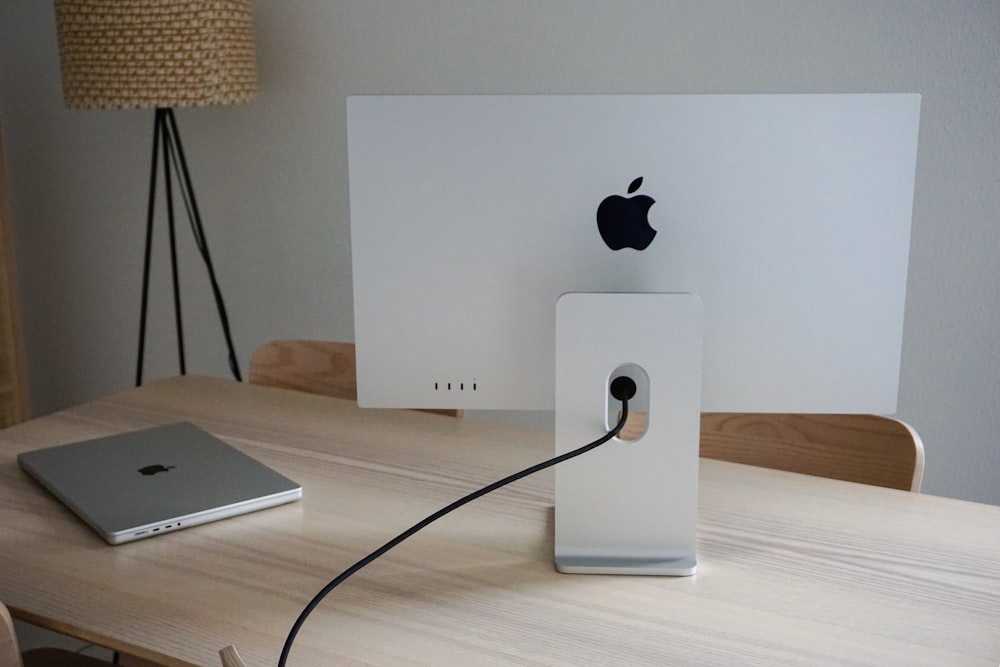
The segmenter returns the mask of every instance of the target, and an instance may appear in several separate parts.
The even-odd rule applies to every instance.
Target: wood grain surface
[[[219,665],[219,649],[234,644],[248,667],[274,665],[286,633],[306,602],[341,570],[423,517],[471,490],[552,455],[552,434],[411,411],[361,410],[348,401],[189,375],[162,381],[0,431],[0,597],[16,617],[166,665]],[[996,667],[1000,658],[1000,507],[984,505],[710,460],[701,460],[698,575],[683,578],[561,575],[552,566],[552,472],[545,471],[465,507],[422,532],[352,578],[323,602],[302,628],[289,665],[935,665]],[[304,498],[297,503],[116,547],[109,546],[16,467],[18,451],[180,420],[190,420],[304,485]]]

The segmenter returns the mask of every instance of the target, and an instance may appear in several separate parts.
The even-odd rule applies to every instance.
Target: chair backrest
[[[918,434],[907,424],[893,418],[871,415],[704,413],[701,422],[701,456],[709,458],[917,492],[921,485],[924,467],[924,449]]]
[[[230,645],[220,650],[220,660],[223,667],[245,667],[245,664],[235,647],[236,646]]]
[[[251,358],[249,368],[249,383],[285,388],[356,401],[357,395],[355,350],[352,343],[310,340],[276,340],[267,343],[256,349]]]
[[[285,388],[350,400],[357,400],[356,362],[355,347],[353,343],[313,340],[275,340],[259,346],[251,357],[249,369],[249,383]],[[461,410],[426,410],[430,412],[452,416],[462,416]]]
[[[62,649],[36,649],[25,654],[25,661],[30,653],[32,657],[31,664],[40,667],[99,667],[110,663],[89,656]],[[24,667],[11,616],[5,605],[0,601],[0,667]],[[220,659],[223,667],[246,667],[234,646],[230,645],[220,651]]]
[[[0,667],[22,667],[22,662],[19,648],[13,624],[11,617],[6,607],[0,602]]]
[[[919,491],[924,470],[924,452],[920,438],[908,424],[892,418],[870,415],[762,414],[744,413],[703,413],[701,421],[701,456],[715,459],[912,491]],[[249,379],[251,383],[280,387],[353,400],[357,397],[355,349],[352,343],[309,340],[276,340],[263,345],[254,352],[250,362]],[[635,413],[623,437],[632,429],[640,433],[644,430],[641,413]],[[432,411],[459,417],[462,411]]]

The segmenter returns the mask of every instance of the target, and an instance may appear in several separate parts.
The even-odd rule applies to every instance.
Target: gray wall
[[[994,0],[798,0],[423,0],[258,0],[256,4],[261,93],[255,104],[177,112],[244,370],[252,349],[271,337],[353,338],[344,101],[350,93],[800,92],[920,92],[923,105],[899,415],[921,431],[927,448],[926,492],[1000,504],[1000,410],[1000,349],[1000,223],[1000,4]],[[144,213],[152,116],[150,111],[67,111],[62,107],[52,4],[35,0],[0,0],[0,116],[4,127],[34,413],[41,414],[129,386],[133,377]],[[204,279],[185,230],[185,294],[188,304],[189,369],[201,373],[227,375],[223,347]],[[162,256],[148,378],[174,371]]]

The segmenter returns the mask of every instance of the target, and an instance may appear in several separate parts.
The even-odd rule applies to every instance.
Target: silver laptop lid
[[[22,468],[75,512],[109,543],[118,544],[293,501],[301,497],[301,486],[190,423],[176,423],[163,426],[46,448],[20,454],[17,461]]]

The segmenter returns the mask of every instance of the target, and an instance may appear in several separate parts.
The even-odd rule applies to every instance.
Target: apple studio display
[[[862,95],[466,96],[361,96],[348,99],[351,218],[360,404],[374,406],[550,410],[553,405],[555,301],[565,292],[689,292],[701,296],[705,310],[703,409],[707,411],[894,412],[897,390],[919,112],[918,94]],[[635,203],[624,210],[646,209],[655,238],[642,250],[606,244],[597,216],[628,197]],[[645,218],[625,218],[641,240]]]
[[[694,411],[769,412],[894,413],[897,397],[920,104],[916,94],[818,94],[814,95],[579,95],[361,96],[348,98],[350,196],[359,404],[376,407],[552,410],[556,405],[556,303],[565,293],[688,294],[700,301],[697,338],[702,354]],[[643,321],[642,308],[604,315],[619,324],[591,344],[599,348],[619,331],[651,327],[639,338],[655,348],[670,346],[674,319]],[[637,356],[625,349],[580,390],[603,399],[608,375]],[[595,479],[589,486],[598,497],[628,486],[628,480]],[[599,320],[587,315],[574,324],[597,332]],[[670,380],[650,377],[651,396]],[[559,528],[559,468],[557,472],[557,544]],[[602,429],[604,415],[597,414],[593,426]]]

